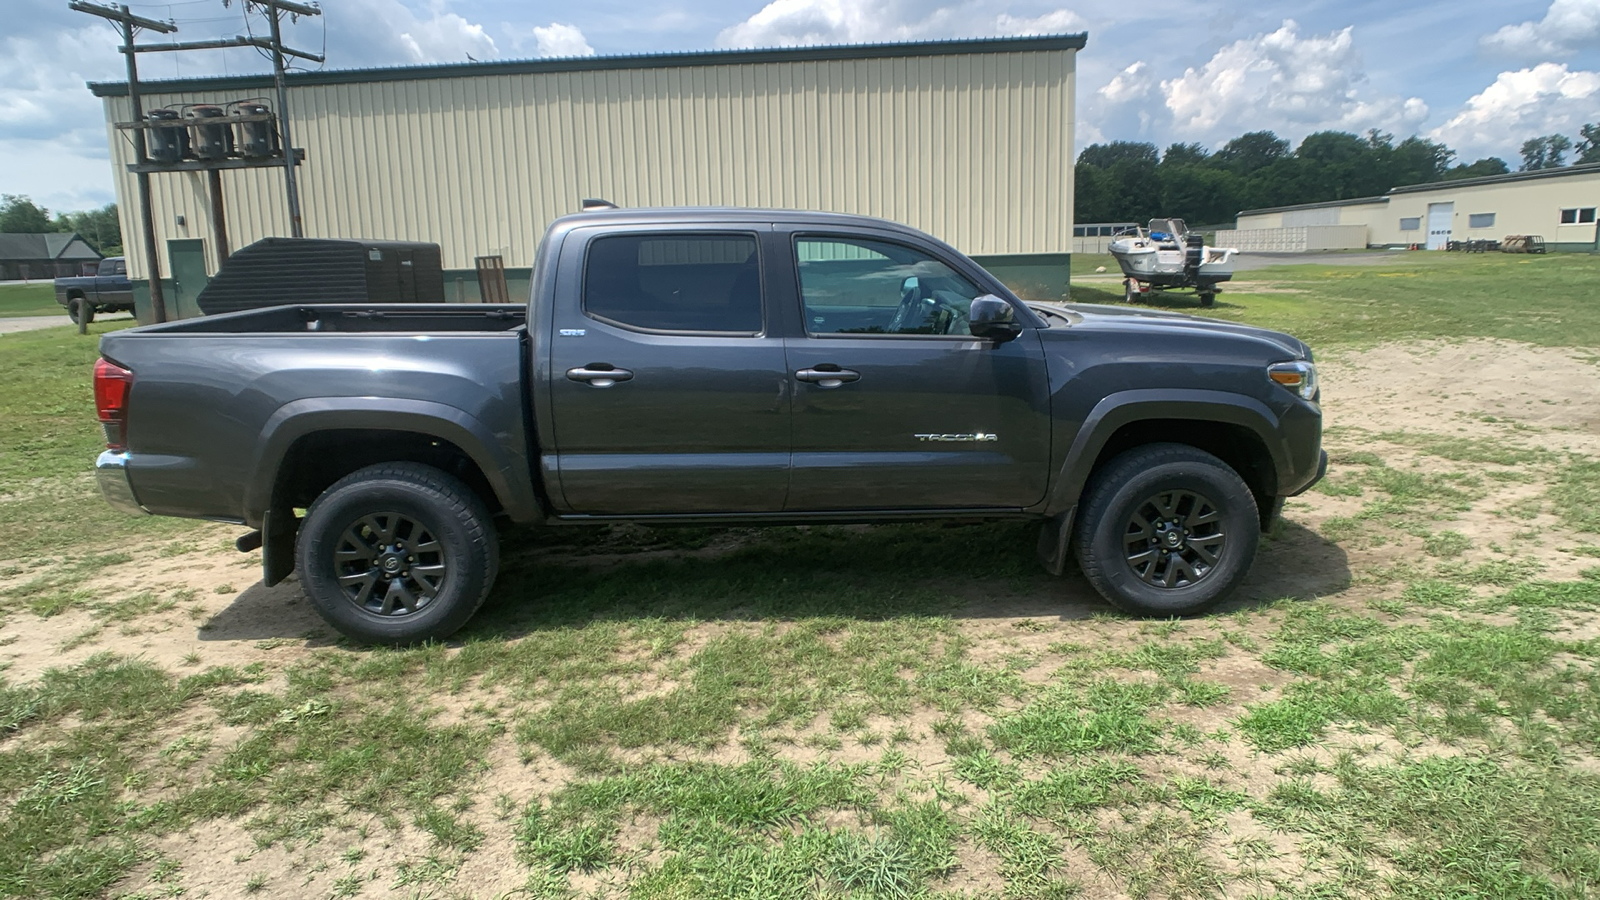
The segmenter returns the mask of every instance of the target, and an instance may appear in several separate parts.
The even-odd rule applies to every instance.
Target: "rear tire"
[[[73,298],[68,301],[67,309],[69,320],[74,324],[88,324],[93,322],[95,314],[95,308],[83,298]]]
[[[485,601],[498,571],[498,545],[493,521],[483,502],[461,481],[433,467],[414,463],[387,463],[361,469],[330,486],[310,507],[297,537],[296,567],[303,588],[322,618],[344,635],[365,643],[399,645],[447,637],[463,626]]]
[[[1195,615],[1231,595],[1248,572],[1260,540],[1260,519],[1254,495],[1237,473],[1217,457],[1188,445],[1164,443],[1141,446],[1115,457],[1096,474],[1087,489],[1072,540],[1074,553],[1088,582],[1111,604],[1134,615],[1164,617]]]

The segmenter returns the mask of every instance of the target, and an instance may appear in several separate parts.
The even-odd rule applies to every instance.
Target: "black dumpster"
[[[209,315],[288,304],[347,303],[444,303],[444,285],[439,245],[431,243],[352,239],[266,238],[234,253],[195,299],[202,312]]]

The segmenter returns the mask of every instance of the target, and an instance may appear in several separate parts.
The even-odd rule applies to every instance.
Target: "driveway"
[[[0,317],[0,335],[36,330],[54,327],[71,327],[73,323],[63,314],[58,315],[7,317]],[[106,319],[98,318],[95,321],[106,321]]]

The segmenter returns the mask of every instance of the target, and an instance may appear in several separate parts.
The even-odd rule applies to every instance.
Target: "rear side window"
[[[589,316],[617,325],[651,331],[757,334],[763,330],[760,261],[755,237],[748,235],[673,235],[659,234],[601,237],[590,243],[585,268],[583,307]]]

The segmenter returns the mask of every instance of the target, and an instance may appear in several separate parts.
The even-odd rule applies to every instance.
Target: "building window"
[[[1596,208],[1591,206],[1586,208],[1569,208],[1560,210],[1560,224],[1587,224],[1594,223],[1596,219]]]
[[[1478,213],[1476,214],[1469,214],[1469,228],[1490,228],[1494,226],[1495,222],[1495,213]]]
[[[1421,228],[1421,217],[1402,217],[1399,221],[1399,230],[1404,232],[1407,231],[1419,231]]]
[[[604,237],[594,240],[589,247],[584,282],[584,307],[589,316],[612,324],[652,331],[756,334],[763,329],[762,299],[757,242],[753,236],[733,235],[652,234],[648,235]]]

